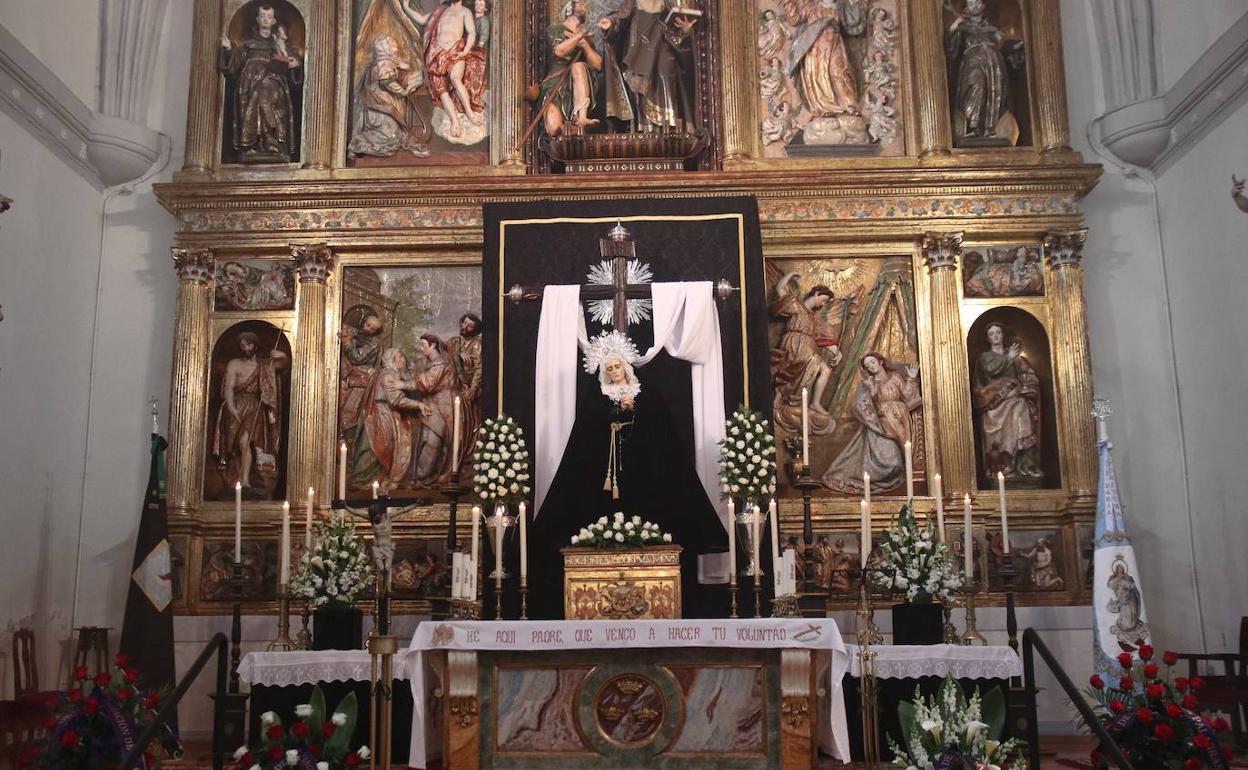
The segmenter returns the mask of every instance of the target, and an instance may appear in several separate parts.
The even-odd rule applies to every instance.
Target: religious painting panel
[[[218,312],[227,311],[287,311],[295,309],[295,272],[290,260],[230,260],[217,262],[215,278],[214,310]]]
[[[758,0],[755,19],[759,90],[759,110],[763,155],[768,158],[794,158],[895,156],[905,154],[904,107],[900,76],[905,71],[901,41],[906,40],[897,0]]]
[[[398,600],[421,599],[427,600],[434,596],[447,596],[450,574],[444,538],[418,538],[414,539],[397,539],[391,578],[392,596]]]
[[[263,540],[245,539],[242,544],[241,562],[243,579],[246,583],[242,593],[245,601],[274,601],[277,597],[277,581],[280,567],[279,558],[279,546],[277,540]],[[234,539],[203,540],[200,569],[198,597],[203,602],[234,602],[234,594],[230,583],[234,561]]]
[[[983,527],[979,525],[972,525],[972,561],[973,577],[975,581],[982,581],[989,569],[988,550],[988,536]],[[964,536],[965,528],[963,524],[952,524],[946,523],[946,541],[949,546],[951,556],[960,569],[965,563],[965,545]]]
[[[859,531],[833,531],[815,536],[813,554],[813,564],[808,567],[817,586],[827,592],[829,599],[834,601],[856,599],[859,592],[861,555],[861,537]],[[802,554],[800,547],[796,553]]]
[[[1042,297],[1045,291],[1040,245],[1001,245],[965,247],[963,257],[963,267],[964,297],[971,298]]]
[[[353,491],[369,490],[375,480],[393,495],[414,490],[432,490],[446,484],[457,461],[452,459],[454,400],[461,399],[463,424],[460,461],[470,458],[477,429],[481,423],[481,269],[475,266],[373,267],[344,267],[339,342],[337,439],[346,446],[348,498]]]
[[[524,96],[532,104],[531,121],[520,143],[531,140],[538,156],[538,169],[545,171],[633,170],[648,171],[715,168],[719,154],[718,76],[720,65],[715,17],[720,2],[712,0],[538,0],[530,24],[530,84]]]
[[[944,3],[944,38],[954,146],[965,148],[997,148],[1031,145],[1031,112],[1025,32],[1025,13],[1019,0],[957,0]]]
[[[990,309],[973,322],[967,337],[968,365],[976,450],[977,484],[979,489],[997,489],[999,472],[1004,476],[1010,488],[1056,489],[1061,487],[1060,462],[1057,441],[1056,411],[1049,340],[1043,325],[1036,317],[1024,310],[1009,306]]]
[[[1016,576],[1012,585],[1014,591],[1025,592],[1066,594],[1068,590],[1066,572],[1068,560],[1062,531],[1056,527],[1045,529],[1022,529],[1010,527],[1010,554],[1004,553],[1004,542],[1000,531],[992,531],[989,553],[989,578],[991,590],[1004,591],[1007,587],[1002,576],[1002,567],[1008,562],[1012,567]]]
[[[247,500],[281,500],[285,494],[286,461],[289,408],[291,345],[284,329],[264,320],[247,320],[230,325],[217,337],[211,356],[203,495],[204,501],[233,501],[235,483],[241,484],[243,498]]]
[[[491,48],[497,33],[493,0],[352,0],[347,142],[347,164],[354,167],[468,165],[481,165],[490,163],[490,134],[492,123]]]
[[[228,164],[286,164],[300,162],[303,115],[303,93],[307,55],[306,2],[293,3],[288,0],[231,0],[225,9],[226,27],[222,30],[217,57],[217,68],[224,78],[221,142],[221,161]]]
[[[824,495],[863,496],[865,474],[869,475],[872,494],[905,494],[905,443],[910,442],[917,495],[927,488],[927,452],[912,264],[910,256],[850,256],[846,257],[769,259],[766,266],[770,320],[769,337],[776,441],[789,461],[800,462],[802,455],[803,390],[808,396],[809,459],[813,478],[821,483]],[[791,462],[780,479],[780,496],[797,498]]]

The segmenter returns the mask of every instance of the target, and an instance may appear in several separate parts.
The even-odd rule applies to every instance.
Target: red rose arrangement
[[[358,707],[354,693],[348,694],[333,711],[327,710],[322,690],[316,687],[308,704],[297,705],[294,719],[287,726],[274,711],[261,714],[262,738],[260,745],[253,747],[241,746],[234,753],[237,770],[350,770],[360,767],[371,755],[367,745],[351,751],[348,745],[356,725]]]
[[[1224,718],[1212,718],[1200,714],[1197,693],[1205,683],[1199,678],[1174,677],[1171,668],[1179,661],[1177,653],[1164,652],[1161,659],[1164,666],[1153,662],[1156,652],[1151,646],[1142,645],[1135,655],[1125,652],[1117,657],[1122,673],[1116,686],[1109,686],[1102,676],[1094,674],[1089,681],[1088,697],[1106,730],[1135,766],[1163,767],[1169,770],[1227,770],[1231,753],[1218,745],[1217,733],[1229,731],[1230,726]],[[1092,753],[1092,763],[1097,770],[1106,770],[1109,766],[1103,746]]]
[[[132,748],[138,737],[156,721],[162,694],[142,688],[140,670],[131,666],[130,657],[122,652],[114,660],[117,676],[107,670],[93,673],[85,665],[73,668],[73,685],[59,695],[59,702],[45,720],[46,737],[30,744],[18,757],[18,767],[28,769],[117,767]],[[182,751],[176,736],[166,724],[162,732],[157,733],[162,755],[175,756]],[[157,770],[161,759],[147,751],[138,766],[146,770]]]

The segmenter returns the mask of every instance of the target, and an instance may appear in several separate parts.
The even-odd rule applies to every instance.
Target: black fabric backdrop
[[[655,282],[725,279],[745,291],[746,336],[743,355],[742,301],[737,294],[719,304],[725,379],[725,409],[729,413],[745,399],[745,366],[748,362],[749,405],[769,415],[771,405],[765,294],[757,202],[752,196],[695,198],[489,203],[484,205],[483,312],[485,339],[483,347],[483,413],[487,417],[498,413],[499,372],[502,367],[502,410],[519,421],[531,443],[534,425],[536,340],[541,307],[538,300],[513,304],[498,297],[514,284],[536,287],[555,284],[584,284],[589,268],[602,260],[599,243],[619,217],[634,236],[637,258],[651,266]],[[693,425],[688,365],[662,353],[644,369],[645,380],[667,393],[677,424]],[[652,326],[647,322],[627,330],[643,353],[653,342]],[[661,218],[736,215],[720,219],[667,220]],[[579,388],[595,387],[595,380],[581,373]],[[692,455],[692,434],[679,436]],[[499,335],[502,323],[504,351],[500,362]],[[601,329],[587,318],[590,336]]]

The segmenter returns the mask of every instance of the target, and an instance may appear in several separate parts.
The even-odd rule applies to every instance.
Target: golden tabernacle
[[[606,549],[590,547],[568,547],[561,549],[564,561],[564,616],[570,620],[613,619],[677,619],[681,617],[680,545]]]

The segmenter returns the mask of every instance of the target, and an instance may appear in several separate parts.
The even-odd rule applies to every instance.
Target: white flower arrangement
[[[474,493],[484,502],[495,505],[520,502],[528,499],[531,491],[531,479],[529,467],[529,456],[522,429],[512,417],[501,413],[498,417],[486,419],[479,431],[473,456],[474,466]]]
[[[610,520],[604,516],[571,537],[571,545],[586,547],[632,547],[673,543],[670,533],[663,533],[657,525],[643,520],[638,515],[627,519],[624,513],[616,512]]]
[[[373,573],[364,538],[357,533],[353,521],[334,521],[330,525],[317,525],[313,548],[302,556],[298,571],[291,579],[291,596],[305,600],[314,608],[332,604],[349,606],[363,597],[373,582]]]
[[[1000,689],[994,688],[982,697],[978,689],[968,698],[953,676],[946,676],[940,691],[928,701],[916,687],[914,702],[901,702],[898,709],[904,742],[901,746],[889,736],[889,747],[894,753],[893,766],[907,770],[933,770],[942,756],[962,757],[982,768],[1026,770],[1027,764],[1020,751],[1021,743],[1014,739],[1000,741],[1005,719],[1005,702]]]
[[[906,504],[902,508],[897,521],[882,534],[879,547],[880,562],[873,570],[873,580],[879,585],[904,596],[906,603],[925,603],[936,597],[947,599],[963,584],[963,574],[957,568],[946,543],[936,541],[930,521],[921,529],[914,518],[910,505]]]
[[[721,490],[723,498],[739,498],[749,501],[758,501],[775,494],[777,465],[774,438],[769,427],[769,421],[759,412],[740,405],[725,423],[724,438],[720,440],[720,474]]]

